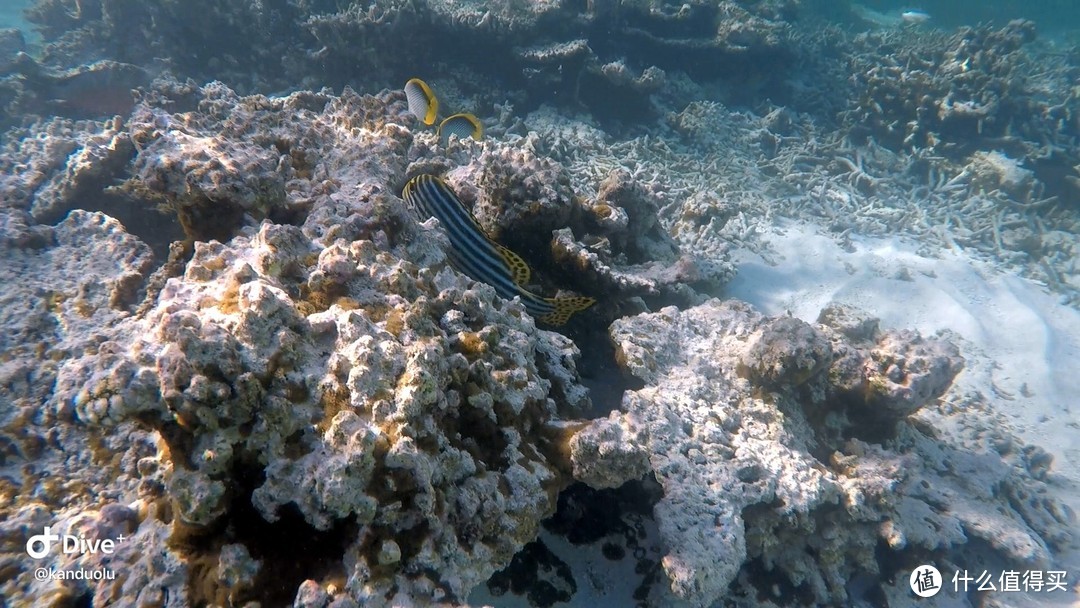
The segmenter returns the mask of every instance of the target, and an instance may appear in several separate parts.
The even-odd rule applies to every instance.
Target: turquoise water
[[[925,11],[931,15],[932,23],[940,27],[954,27],[988,22],[1001,25],[1012,19],[1027,19],[1035,21],[1040,29],[1047,32],[1065,30],[1080,26],[1080,3],[1073,0],[1046,0],[1033,2],[1020,0],[999,0],[984,2],[965,0],[931,0],[907,2],[900,2],[893,0],[867,0],[863,2],[851,2],[875,10],[885,12],[917,9]]]
[[[30,26],[25,20],[23,16],[23,11],[31,2],[5,1],[0,4],[0,28],[16,28],[24,30],[24,36],[27,32]]]

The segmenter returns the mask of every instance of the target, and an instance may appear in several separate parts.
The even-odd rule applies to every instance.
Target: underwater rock
[[[323,551],[284,585],[293,595],[324,566],[348,563],[347,584],[329,595],[375,605],[377,596],[460,597],[507,563],[537,532],[540,520],[552,511],[557,490],[569,481],[565,443],[573,429],[563,423],[590,406],[575,369],[576,346],[562,335],[537,330],[520,304],[499,300],[489,286],[473,283],[446,266],[443,238],[425,238],[400,201],[384,191],[403,176],[408,131],[392,123],[396,111],[372,98],[297,95],[279,100],[241,98],[213,85],[202,90],[199,112],[169,113],[149,105],[137,112],[133,137],[140,145],[131,184],[182,206],[190,197],[187,186],[232,201],[245,212],[229,226],[229,243],[196,240],[179,276],[166,279],[142,314],[111,325],[95,347],[63,363],[51,401],[96,432],[109,433],[138,424],[168,447],[154,459],[140,458],[137,481],[155,503],[169,506],[172,535],[193,540],[169,548],[178,559],[218,561],[218,548],[198,540],[243,517],[225,544],[246,546],[262,565],[247,584],[211,573],[195,587],[170,589],[199,602],[209,593],[226,593],[239,600],[266,593],[261,581],[280,575],[287,549],[258,545],[249,535],[250,526],[298,530],[322,539]],[[294,205],[305,212],[290,216],[298,225],[253,223],[258,215],[273,217]],[[259,207],[260,183],[280,184],[279,199]],[[184,144],[189,138],[220,143],[218,157]],[[439,574],[415,578],[417,570]]]
[[[555,230],[551,244],[554,260],[562,267],[570,269],[585,283],[598,287],[604,292],[621,294],[625,298],[637,296],[649,296],[667,298],[681,302],[691,302],[697,300],[698,295],[693,286],[715,289],[732,276],[723,265],[713,265],[687,254],[674,260],[661,260],[632,264],[619,264],[609,261],[610,257],[575,239],[571,229]],[[591,235],[586,235],[583,240],[604,243],[594,239]]]
[[[661,562],[674,595],[693,605],[708,606],[730,591],[741,597],[761,594],[783,603],[843,604],[851,601],[849,582],[867,576],[880,577],[878,551],[915,552],[949,550],[954,557],[985,550],[971,539],[985,540],[1005,558],[1038,565],[1049,558],[1047,542],[1059,546],[1071,519],[1067,509],[1055,503],[1032,514],[995,490],[1002,482],[1013,491],[1038,482],[1022,465],[938,440],[921,432],[913,422],[895,417],[942,392],[959,368],[955,347],[902,332],[884,332],[872,349],[875,321],[836,307],[822,315],[838,327],[813,326],[785,317],[769,319],[742,303],[711,300],[682,312],[672,308],[615,321],[610,328],[620,366],[646,384],[623,395],[622,412],[592,423],[571,440],[575,474],[598,488],[640,473],[642,457],[664,490],[653,512],[668,553]],[[843,438],[821,422],[819,407],[836,408],[826,419],[843,414],[843,407],[824,398],[825,385],[838,381],[829,370],[829,352],[859,351],[865,360],[877,361],[885,351],[911,357],[910,365],[922,388],[905,392],[897,386],[895,410],[877,407],[865,414],[892,421],[896,428],[888,444]],[[792,586],[777,587],[755,573],[765,563]],[[858,340],[831,335],[840,329]],[[758,369],[748,376],[739,370]]]
[[[59,220],[71,209],[94,203],[86,198],[100,198],[103,188],[108,185],[130,160],[134,151],[120,121],[77,121],[55,118],[24,129],[16,129],[10,133],[0,158],[0,196],[3,206],[30,211],[36,221],[50,223]]]
[[[890,331],[884,332],[870,353],[864,369],[867,377],[868,395],[865,407],[875,410],[874,416],[898,419],[908,415],[943,393],[963,367],[963,360],[957,348],[948,341],[925,339],[912,330]]]
[[[0,465],[5,469],[0,491],[0,536],[5,542],[0,554],[0,567],[5,573],[0,590],[6,598],[32,605],[52,599],[63,604],[93,594],[102,598],[114,597],[108,588],[135,598],[139,591],[123,582],[35,580],[32,566],[72,569],[105,567],[103,556],[114,560],[111,567],[137,559],[151,559],[164,545],[164,537],[151,533],[152,524],[140,526],[137,510],[124,503],[138,495],[135,461],[155,449],[147,433],[128,425],[102,437],[88,437],[69,403],[49,404],[59,368],[68,358],[92,352],[107,357],[111,347],[100,331],[130,317],[130,308],[141,299],[142,286],[152,267],[153,258],[147,246],[131,235],[115,220],[100,213],[73,210],[56,226],[35,225],[28,213],[5,208],[0,225],[0,279],[6,287],[0,295],[0,433]],[[51,553],[47,558],[31,562],[26,557],[27,530],[41,534],[45,525],[56,531],[100,539],[138,534],[138,545],[119,544],[113,556]]]
[[[790,317],[783,317],[769,323],[751,339],[752,343],[740,360],[740,366],[750,381],[758,385],[774,388],[786,386],[797,387],[819,374],[831,363],[833,355],[831,344],[825,336],[803,321]]]
[[[905,330],[878,331],[876,320],[861,312],[845,307],[830,306],[823,310],[819,318],[832,345],[833,358],[828,370],[828,385],[825,398],[836,406],[842,403],[851,419],[849,433],[863,437],[867,433],[888,432],[894,423],[913,413],[944,392],[964,366],[958,347],[945,340],[924,338],[916,332]]]
[[[614,250],[619,252],[630,264],[648,260],[671,260],[679,254],[678,246],[660,223],[658,215],[660,203],[625,171],[613,171],[599,186],[599,192],[590,209],[598,227],[597,232],[610,239]]]
[[[403,181],[410,153],[431,164],[436,154],[408,130],[407,108],[396,98],[299,93],[284,98],[240,97],[218,83],[199,88],[161,81],[144,98],[122,130],[112,123],[85,123],[80,128],[132,143],[122,164],[107,155],[88,155],[77,171],[63,169],[78,140],[60,137],[71,126],[57,120],[24,147],[44,168],[6,186],[16,195],[5,210],[5,243],[37,256],[63,253],[68,233],[95,217],[124,247],[101,235],[90,240],[125,253],[115,282],[111,270],[93,271],[93,288],[50,298],[23,320],[51,327],[57,317],[74,333],[46,366],[39,361],[56,347],[46,344],[3,368],[15,403],[48,402],[69,448],[89,457],[88,432],[114,453],[126,477],[121,491],[142,501],[135,537],[158,544],[142,561],[125,552],[130,577],[100,597],[153,596],[154,590],[131,591],[151,580],[195,603],[217,597],[292,601],[333,565],[352,564],[331,602],[372,604],[392,588],[402,597],[460,597],[507,563],[536,533],[575,466],[588,479],[589,462],[571,463],[569,440],[582,424],[568,422],[589,409],[589,397],[574,368],[579,348],[564,335],[537,330],[520,304],[506,302],[447,267],[443,236],[420,230],[390,188]],[[626,219],[600,229],[571,188],[565,169],[528,149],[486,141],[484,153],[449,172],[489,226],[529,233],[570,225],[615,239],[616,255],[674,263],[677,250],[656,221],[657,201],[626,176],[613,177],[599,200]],[[55,180],[56,192],[67,192],[105,168],[128,179],[122,190],[146,218],[163,202],[195,241],[174,251],[135,317],[127,314],[146,289],[153,258],[113,220],[76,209],[56,229],[36,225],[24,191]],[[285,546],[259,544],[263,536],[289,538],[290,531],[317,539],[318,550],[297,569]],[[612,485],[645,472],[643,454],[628,462],[621,452],[610,454],[623,465],[599,468],[592,482]],[[72,253],[65,258],[85,271],[87,255]],[[29,459],[40,441],[20,440]],[[263,581],[284,579],[269,596]],[[114,254],[88,256],[115,266]],[[61,204],[80,205],[80,196],[66,195]],[[188,571],[181,563],[212,564]],[[241,546],[255,562],[243,565]],[[415,570],[439,574],[416,579]]]
[[[628,482],[642,478],[651,470],[642,431],[630,424],[616,412],[612,412],[607,419],[594,420],[574,435],[569,444],[574,478],[596,489],[616,488]]]
[[[181,83],[161,82],[152,98],[135,109],[129,129],[138,151],[123,190],[129,195],[166,208],[177,216],[184,235],[190,238],[227,240],[244,225],[255,225],[264,218],[301,225],[316,199],[324,199],[337,188],[323,159],[336,144],[341,143],[343,152],[334,156],[336,163],[356,163],[356,170],[371,172],[374,184],[392,183],[404,168],[392,150],[400,152],[409,140],[409,133],[392,122],[397,112],[388,108],[386,101],[375,97],[362,97],[347,89],[339,98],[323,93],[299,93],[285,98],[241,97],[220,83],[212,83],[195,91],[200,112],[171,112],[161,107],[172,97],[192,95]],[[340,234],[360,218],[339,217],[339,222],[321,221],[314,225]],[[367,188],[366,201],[386,188]],[[321,215],[333,212],[336,206],[324,206],[316,211]]]
[[[0,336],[0,350],[10,357],[19,353],[32,354],[34,348],[41,349],[41,354],[56,349],[74,348],[77,344],[68,341],[83,338],[100,325],[110,323],[125,315],[129,307],[138,302],[142,283],[152,269],[152,257],[145,245],[125,232],[117,221],[102,214],[74,210],[55,227],[34,230],[33,247],[26,247],[26,235],[9,235],[12,223],[0,223],[0,245],[5,261],[1,268],[7,288],[2,292],[4,304],[0,309],[0,321],[5,329]]]
[[[486,142],[477,158],[460,158],[464,164],[448,171],[445,178],[466,205],[470,207],[487,234],[494,235],[526,258],[535,272],[532,282],[540,283],[553,274],[560,277],[552,286],[571,286],[593,293],[620,294],[620,300],[636,296],[648,296],[669,301],[690,302],[698,300],[697,289],[714,290],[732,277],[733,269],[727,264],[681,252],[658,219],[659,200],[625,171],[614,171],[600,183],[600,192],[592,201],[574,195],[565,167],[538,154],[533,148]],[[411,164],[408,173],[428,171],[431,160],[422,157]]]
[[[196,531],[235,514],[238,497],[268,522],[278,521],[287,504],[293,506],[313,530],[336,529],[347,520],[355,529],[336,557],[356,566],[348,573],[350,594],[370,605],[393,588],[410,595],[433,593],[425,585],[445,586],[459,597],[503,565],[536,534],[539,521],[555,508],[550,499],[564,482],[558,452],[559,408],[581,404],[559,404],[549,397],[551,385],[536,362],[540,348],[562,352],[567,346],[525,320],[519,304],[496,306],[492,288],[471,284],[447,269],[437,274],[378,250],[370,241],[340,242],[320,250],[295,227],[265,224],[257,235],[234,237],[232,247],[198,244],[184,279],[170,279],[147,316],[117,326],[109,363],[91,355],[71,362],[60,372],[58,401],[73,400],[80,419],[104,429],[136,417],[158,431],[170,447],[163,481],[184,525]],[[572,359],[545,357],[544,369],[573,378]],[[397,544],[396,559],[371,559],[360,547]],[[263,472],[255,484],[235,477],[237,471],[254,467]],[[417,568],[440,574],[406,583],[405,573]],[[435,244],[419,240],[399,251],[430,250]],[[234,496],[241,487],[250,495]]]
[[[1018,201],[1030,201],[1035,187],[1034,172],[1023,167],[1020,160],[1011,158],[999,151],[984,152],[980,151],[973,154],[968,165],[964,170],[970,175],[969,180],[972,187],[977,191],[989,192],[995,190],[1000,190],[1006,193]]]
[[[733,269],[722,262],[682,251],[659,221],[659,200],[624,170],[614,170],[600,184],[596,198],[581,204],[583,218],[572,226],[582,235],[578,238],[570,227],[553,231],[550,247],[556,262],[563,268],[571,269],[575,275],[586,278],[584,283],[600,287],[607,292],[621,294],[621,300],[637,296],[647,296],[665,301],[694,302],[699,300],[698,289],[706,292],[716,290],[733,276]]]
[[[574,195],[566,169],[559,164],[526,148],[501,144],[485,146],[479,156],[464,166],[453,169],[447,173],[447,181],[466,205],[472,203],[473,214],[487,233],[496,240],[514,240],[520,248],[529,249],[538,246],[543,247],[552,230],[566,226],[575,212]]]

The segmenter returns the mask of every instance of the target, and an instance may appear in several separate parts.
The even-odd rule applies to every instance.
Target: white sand
[[[776,267],[751,254],[744,254],[737,276],[725,294],[751,303],[767,314],[789,313],[812,323],[822,308],[832,300],[856,306],[880,318],[883,327],[917,329],[926,336],[948,329],[964,338],[960,345],[968,365],[957,381],[957,388],[979,390],[994,400],[993,404],[1016,422],[1013,432],[1055,454],[1055,470],[1080,484],[1080,312],[1059,304],[1058,299],[1033,282],[1002,273],[990,265],[947,250],[934,259],[917,254],[915,245],[895,239],[852,238],[853,251],[846,251],[828,235],[818,234],[813,227],[787,223],[765,238],[782,258]]]
[[[882,328],[916,328],[926,336],[947,329],[963,338],[957,341],[967,365],[946,397],[977,389],[989,399],[991,407],[1008,421],[1008,429],[1027,443],[1040,446],[1055,457],[1049,481],[1058,497],[1080,514],[1080,312],[1062,305],[1043,287],[956,252],[935,252],[936,259],[917,254],[917,245],[898,239],[852,238],[850,252],[812,226],[784,222],[764,237],[777,254],[776,266],[751,253],[739,254],[739,273],[725,294],[751,303],[767,314],[789,313],[808,322],[815,321],[821,309],[832,300],[856,306],[881,319]],[[1080,551],[1057,556],[1072,578],[1080,568]]]

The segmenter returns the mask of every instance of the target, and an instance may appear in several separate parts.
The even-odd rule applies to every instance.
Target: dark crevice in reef
[[[607,332],[605,323],[599,323],[586,312],[575,317],[567,325],[565,334],[572,339],[581,351],[581,357],[577,365],[582,385],[589,389],[592,409],[582,414],[587,418],[592,419],[605,417],[611,412],[619,409],[624,392],[628,390],[639,390],[644,387],[644,383],[620,369],[615,359],[615,348]]]
[[[785,606],[815,606],[813,593],[806,582],[796,586],[792,582],[786,573],[781,568],[770,568],[758,557],[747,562],[743,567],[746,579],[756,592],[756,599],[760,602],[769,602],[776,605]]]
[[[649,96],[636,93],[627,85],[616,83],[600,74],[589,71],[583,71],[577,80],[576,101],[586,107],[594,119],[606,130],[617,130],[628,129],[651,123],[660,115]],[[611,99],[620,99],[619,104],[612,104]]]
[[[626,540],[641,539],[644,534],[642,526],[626,521],[652,516],[653,507],[663,496],[662,487],[651,474],[645,478],[628,482],[617,488],[597,490],[577,481],[559,494],[556,513],[541,523],[547,531],[564,537],[573,544],[589,544],[611,536],[621,536]]]
[[[203,195],[199,195],[182,204],[177,202],[172,205],[176,210],[180,225],[186,237],[198,241],[218,240],[223,243],[229,241],[242,226],[244,213],[243,206],[228,200],[215,200]]]
[[[106,191],[97,200],[98,204],[82,205],[86,210],[103,212],[121,222],[127,232],[138,238],[149,247],[158,263],[163,263],[168,257],[170,243],[183,239],[183,233],[180,225],[172,214],[163,213],[154,208],[149,202],[121,194],[116,194]]]
[[[662,488],[652,475],[643,479],[629,482],[615,489],[596,490],[577,482],[560,493],[555,514],[541,523],[547,532],[564,538],[574,545],[588,545],[603,541],[600,550],[605,558],[612,561],[636,559],[635,571],[641,578],[641,583],[633,595],[641,601],[648,597],[651,586],[660,582],[662,573],[657,561],[648,558],[643,547],[647,537],[644,519],[652,517],[652,509],[662,496]],[[516,554],[509,565],[492,576],[486,584],[492,596],[500,597],[509,592],[528,599],[530,606],[549,607],[558,602],[569,601],[578,587],[570,567],[546,546],[541,538],[528,544]]]
[[[185,557],[188,563],[188,598],[192,605],[242,605],[248,602],[257,602],[264,606],[291,606],[297,590],[304,580],[345,580],[342,562],[348,543],[358,535],[356,522],[352,519],[341,520],[328,530],[319,530],[310,525],[296,507],[291,504],[279,509],[277,522],[267,522],[251,502],[252,492],[264,482],[265,476],[261,467],[253,464],[238,464],[227,481],[231,483],[232,497],[225,515],[209,526],[202,527],[183,524],[179,519],[174,520],[170,545]],[[250,586],[228,588],[221,583],[217,573],[220,553],[225,544],[242,544],[253,558],[262,564]]]
[[[511,562],[506,568],[495,573],[487,582],[488,590],[494,596],[501,596],[508,592],[526,596],[531,607],[540,608],[549,608],[560,602],[568,602],[577,590],[577,584],[570,566],[556,555],[539,539],[528,544],[512,558]]]
[[[184,271],[194,252],[193,242],[189,240],[177,240],[169,244],[167,257],[162,265],[146,280],[145,295],[142,302],[135,313],[139,315],[143,314],[156,304],[158,295],[169,278],[177,277],[183,275]]]

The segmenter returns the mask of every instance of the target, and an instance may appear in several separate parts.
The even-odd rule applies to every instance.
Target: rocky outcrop
[[[610,328],[620,366],[646,384],[625,394],[620,412],[592,423],[570,441],[575,476],[596,488],[612,487],[651,471],[664,490],[653,510],[665,554],[660,561],[674,595],[693,605],[709,606],[732,590],[734,597],[772,597],[778,602],[847,603],[867,595],[852,596],[851,580],[875,580],[879,588],[858,593],[894,594],[883,579],[891,553],[931,552],[958,557],[990,544],[1005,558],[1038,567],[1050,558],[1048,543],[1059,544],[1073,519],[1060,504],[1046,504],[1036,513],[1010,499],[1011,492],[1042,485],[1027,466],[942,443],[905,418],[943,393],[961,367],[955,346],[908,332],[878,332],[873,318],[832,306],[815,326],[789,317],[767,318],[742,303],[712,300],[683,311],[672,308],[615,321]],[[772,579],[752,574],[764,567]],[[853,403],[851,392],[866,396]]]

